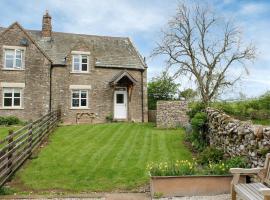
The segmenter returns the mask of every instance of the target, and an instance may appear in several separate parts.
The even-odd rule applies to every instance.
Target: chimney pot
[[[48,12],[48,11],[47,9],[44,16],[43,14],[42,27],[42,37],[51,37],[52,33],[52,30],[51,17]]]

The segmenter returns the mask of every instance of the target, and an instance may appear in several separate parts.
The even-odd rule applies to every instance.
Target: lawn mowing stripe
[[[160,151],[159,146],[159,134],[160,136],[159,132],[154,131],[156,130],[151,130],[151,134],[153,134],[151,149],[152,147],[153,151],[151,153],[152,161],[160,161],[161,159],[161,157],[159,151]]]
[[[136,132],[132,134],[135,136],[132,138],[131,145],[128,146],[128,151],[124,152],[124,156],[128,158],[128,160],[130,163],[135,162],[135,163],[131,165],[135,165],[138,161],[138,155],[136,155],[138,149],[141,149],[141,142],[139,142],[141,139],[141,135],[144,135],[144,133],[142,134],[140,129],[137,127],[135,127],[137,128],[132,130]],[[123,159],[119,164],[118,166],[121,167],[123,167],[126,163]],[[133,161],[132,159],[133,157]]]
[[[109,135],[109,133],[108,129],[111,129],[108,127],[102,128],[102,131],[100,131],[101,126],[95,126],[92,130],[91,128],[91,133],[87,133],[87,137],[82,141],[81,142],[79,146],[81,147],[75,150],[77,153],[77,154],[73,159],[73,164],[75,164],[74,161],[76,162],[76,161],[80,162],[80,158],[81,159],[87,156],[92,156],[93,152],[95,152],[95,144],[99,143],[99,141],[102,141],[106,136],[107,131]],[[90,136],[91,134],[91,138],[89,138]]]
[[[121,150],[117,152],[116,156],[115,156],[112,165],[111,163],[111,168],[114,169],[115,169],[116,166],[115,166],[117,163],[117,167],[120,168],[125,164],[121,158],[125,157],[129,157],[130,154],[134,147],[136,138],[139,132],[138,128],[133,128],[135,129],[132,129],[128,135],[129,135],[126,139]]]
[[[79,136],[78,135],[78,139],[77,142],[73,143],[75,147],[76,152],[77,150],[78,145],[77,147],[78,143],[80,147],[81,148],[84,143],[89,144],[89,142],[96,139],[97,137],[97,143],[103,140],[107,135],[108,134],[109,136],[110,131],[107,131],[112,128],[110,127],[95,126],[95,129],[91,131],[91,134],[95,135],[95,137],[88,140],[87,141],[87,137],[86,139],[85,137],[83,141],[80,140],[80,136],[81,137],[85,136],[85,132],[81,131],[83,134]],[[101,131],[99,130],[102,129]],[[86,128],[88,128],[87,126]],[[72,150],[73,152],[73,149]]]
[[[82,167],[85,168],[89,168],[93,167],[88,163],[93,163],[97,158],[98,160],[99,155],[103,148],[106,148],[106,143],[111,141],[109,141],[108,140],[112,140],[112,138],[115,134],[115,130],[116,132],[121,126],[121,124],[116,124],[112,127],[108,126],[110,129],[110,131],[105,132],[102,130],[95,134],[99,136],[100,137],[94,138],[97,140],[93,141],[92,142],[93,146],[89,147],[85,147],[87,152],[91,155],[90,159],[88,159],[88,161],[84,163]],[[103,143],[101,147],[100,144],[100,143]],[[105,143],[106,139],[107,141]]]
[[[106,156],[111,153],[112,149],[115,145],[116,144],[115,142],[119,140],[118,136],[123,135],[122,136],[126,133],[123,133],[124,131],[127,127],[125,126],[120,126],[116,132],[111,132],[111,133],[109,140],[107,137],[107,141],[104,141],[104,145],[96,152],[93,155],[89,161],[90,162],[98,158],[98,160],[95,164],[95,166],[93,166],[92,170],[89,171],[89,174],[93,173],[96,169],[101,163]],[[114,140],[117,138],[118,137],[118,140]]]
[[[95,169],[99,167],[98,166],[103,162],[104,165],[106,161],[106,160],[110,160],[105,158],[110,157],[116,158],[115,157],[118,151],[118,149],[113,147],[121,147],[121,144],[125,144],[124,143],[126,140],[126,136],[130,134],[130,130],[129,132],[130,127],[133,127],[131,125],[127,126],[121,131],[118,132],[122,132],[119,138],[118,136],[116,141],[115,139],[113,144],[111,144],[110,148],[111,148],[109,152],[105,153],[99,161],[99,162],[95,168]],[[110,166],[109,167],[111,168],[111,165],[109,164]]]
[[[160,134],[159,141],[160,146],[159,144],[160,151],[162,158],[163,161],[169,161],[169,156],[168,152],[169,154],[168,150],[167,141],[166,141],[169,136],[170,138],[170,135],[167,130],[166,130],[165,134]],[[162,151],[162,149],[166,149],[166,151]]]
[[[147,131],[145,134],[147,135],[144,136],[143,145],[140,152],[139,159],[136,165],[137,167],[141,165],[145,162],[146,162],[147,157],[145,156],[146,152],[148,152],[147,150],[149,149],[148,142],[150,138],[151,137],[148,137]]]
[[[119,168],[122,169],[117,172],[118,176],[123,176],[130,170],[136,166],[136,164],[138,161],[139,155],[136,155],[138,151],[138,149],[141,150],[141,144],[143,144],[139,142],[142,135],[144,135],[145,134],[141,132],[141,126],[136,126],[136,128],[132,129],[132,135],[136,136],[132,138],[133,139],[128,142],[129,145],[128,148],[129,149],[124,152],[123,157],[129,158],[125,160],[123,159],[118,165]]]

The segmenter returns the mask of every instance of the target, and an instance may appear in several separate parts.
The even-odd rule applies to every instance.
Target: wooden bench
[[[231,188],[231,194],[232,200],[236,200],[236,195],[238,195],[241,199],[246,200],[270,200],[270,187],[269,189],[270,183],[270,153],[266,154],[266,159],[265,164],[263,168],[255,168],[249,169],[235,168],[231,168],[230,171],[233,175],[233,178]],[[261,182],[255,183],[246,183],[242,177],[245,177],[250,175],[256,175],[260,181]]]

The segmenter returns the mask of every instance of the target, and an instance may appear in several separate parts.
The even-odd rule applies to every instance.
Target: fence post
[[[8,153],[13,150],[14,145],[12,144],[13,140],[13,135],[12,137],[11,135],[15,132],[13,130],[9,130],[9,136],[11,136],[10,138],[8,140],[8,149],[7,151],[8,155],[7,160],[8,158],[7,167],[9,169],[9,173],[7,174],[12,173],[12,161],[13,153]]]
[[[32,147],[33,139],[33,125],[32,121],[30,121],[30,125],[28,130],[29,130],[28,146],[28,157],[31,157],[32,153],[32,151],[33,145]]]

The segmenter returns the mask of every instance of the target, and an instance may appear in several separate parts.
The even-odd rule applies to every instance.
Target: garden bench
[[[232,185],[231,186],[231,190],[232,200],[236,200],[236,193],[241,199],[246,200],[270,200],[270,153],[266,154],[266,159],[265,164],[263,168],[255,168],[249,169],[235,168],[231,168],[230,171],[233,175]],[[239,177],[244,177],[250,175],[255,175],[259,178],[260,182],[256,183],[245,183],[245,181]]]

